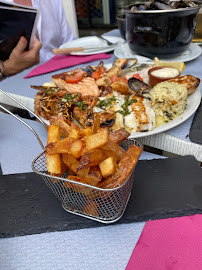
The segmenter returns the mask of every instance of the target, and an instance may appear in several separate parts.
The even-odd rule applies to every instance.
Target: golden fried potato
[[[102,179],[102,175],[99,167],[97,166],[91,166],[90,168],[89,175],[93,175],[94,176],[101,181]]]
[[[86,176],[88,173],[90,169],[91,168],[85,168],[81,170],[80,169],[77,173],[78,165],[79,167],[79,162],[73,155],[69,154],[62,154],[62,160],[68,168],[69,169],[80,177],[82,178]]]
[[[125,150],[119,146],[119,145],[112,141],[108,140],[108,141],[102,149],[107,150],[113,151],[114,152],[113,156],[116,156],[115,161],[116,159],[118,163],[124,155],[125,154]]]
[[[86,146],[85,142],[81,139],[77,140],[73,142],[72,143],[69,148],[68,153],[73,155],[75,158],[79,158],[81,157],[84,150]]]
[[[68,180],[71,180],[77,182],[85,183],[85,180],[82,178],[78,176],[68,175]],[[67,188],[73,188],[73,184],[71,182],[65,181],[64,180],[63,186]]]
[[[106,144],[108,140],[108,130],[106,127],[105,129],[101,129],[95,134],[89,135],[77,140],[74,139],[76,138],[68,137],[62,139],[53,143],[49,143],[46,147],[46,151],[48,154],[65,153],[72,154],[75,158],[79,158],[86,153],[87,153],[93,150],[93,149],[100,148]]]
[[[107,128],[102,128],[104,129],[99,129],[97,133],[89,136],[84,137],[83,139],[85,142],[86,146],[83,152],[83,154],[84,154],[93,150],[94,149],[103,147],[108,141],[108,133],[109,133]]]
[[[122,141],[130,136],[130,133],[126,131],[126,130],[122,128],[122,129],[117,130],[111,133],[109,133],[109,140],[113,141],[115,143],[120,144]]]
[[[117,187],[123,183],[125,181],[132,171],[136,164],[142,151],[142,148],[135,145],[131,145],[128,150],[122,158],[118,164],[118,170],[116,171],[110,176],[99,182],[98,187],[103,188],[113,188]]]
[[[70,137],[66,137],[66,138],[59,140],[55,142],[51,142],[47,144],[46,149],[46,153],[51,155],[54,154],[64,153],[68,153],[71,151],[69,150],[72,144],[75,140],[74,138]]]
[[[90,152],[89,152],[81,157],[79,164],[78,170],[82,169],[86,167],[98,166],[100,162],[101,162],[106,159],[106,155],[104,150],[97,148],[99,149],[95,149]]]
[[[86,127],[88,128],[80,129],[81,137],[88,136],[93,134],[92,131],[91,127]]]
[[[76,140],[80,138],[81,137],[80,130],[79,126],[74,123],[71,123],[71,125],[69,133],[69,137],[71,137],[75,139]]]
[[[96,113],[93,114],[93,119],[92,134],[98,133],[96,132],[99,130],[100,126],[100,118],[99,113],[94,112]]]
[[[52,174],[61,174],[61,163],[60,154],[55,154],[51,155],[47,153],[46,152],[46,156],[47,168],[48,172]],[[47,128],[48,133],[48,137],[47,141],[48,145],[50,143],[54,143],[60,140],[60,136],[59,127],[54,125],[49,125]]]
[[[103,178],[109,177],[111,175],[116,171],[117,167],[117,165],[113,158],[114,157],[110,157],[106,159],[99,164],[99,167]]]
[[[71,127],[70,126],[65,120],[64,116],[60,115],[58,116],[52,116],[49,120],[52,125],[54,125],[59,126],[60,130],[60,136],[64,138],[69,136],[69,132]]]

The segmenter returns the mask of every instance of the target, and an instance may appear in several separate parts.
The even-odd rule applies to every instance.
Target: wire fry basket
[[[116,188],[110,189],[104,189],[88,185],[80,182],[76,182],[68,179],[66,174],[61,177],[51,176],[47,171],[46,162],[45,149],[39,156],[35,158],[32,164],[32,168],[34,172],[42,176],[45,182],[55,195],[59,199],[61,203],[63,208],[68,212],[82,216],[91,219],[104,223],[113,223],[119,220],[123,215],[130,197],[134,176],[134,167],[131,173],[126,179],[123,184]],[[128,139],[121,143],[123,148],[126,151],[130,145],[134,144],[139,147],[143,147],[136,140],[132,139]]]

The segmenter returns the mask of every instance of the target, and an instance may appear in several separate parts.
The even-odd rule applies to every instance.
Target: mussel
[[[139,2],[131,7],[131,11],[136,11],[153,10],[168,10],[181,8],[192,7],[196,7],[198,1],[179,0],[149,0],[148,2],[142,3]]]
[[[137,93],[139,95],[143,97],[144,97],[148,98],[149,96],[150,90],[153,88],[147,84],[136,78],[131,78],[128,80],[128,84],[130,88],[130,89]]]

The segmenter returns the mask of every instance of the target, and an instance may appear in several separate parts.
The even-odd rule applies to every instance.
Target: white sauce
[[[167,78],[171,78],[175,77],[179,75],[179,71],[177,69],[168,67],[166,68],[158,69],[153,71],[152,73],[151,71],[151,75],[158,77]]]

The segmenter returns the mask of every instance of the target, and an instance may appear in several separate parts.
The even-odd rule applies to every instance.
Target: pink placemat
[[[103,53],[99,54],[89,55],[84,56],[70,55],[57,55],[52,58],[47,62],[38,66],[32,70],[29,74],[28,74],[23,78],[28,78],[40,75],[58,70],[85,63],[87,63],[103,59],[106,59],[111,57],[111,55]]]
[[[168,219],[151,221],[147,222],[128,263],[126,270],[202,270],[202,258],[201,254],[202,248],[202,215],[192,215],[194,216],[189,216],[177,218],[172,218]]]

